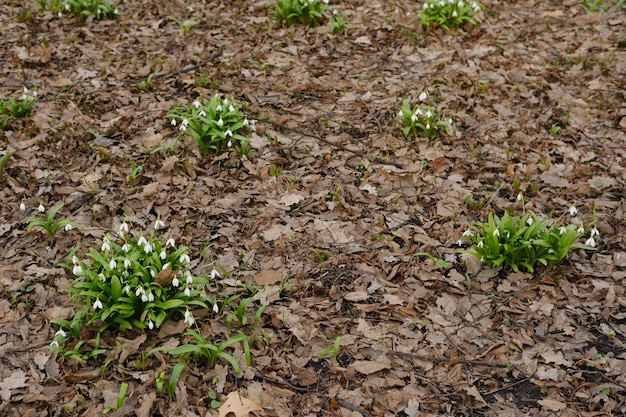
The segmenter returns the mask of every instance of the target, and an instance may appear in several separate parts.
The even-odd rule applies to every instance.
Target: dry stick
[[[371,414],[364,410],[345,401],[340,399],[335,399],[335,400],[339,405],[352,411],[358,412],[359,413],[364,417],[373,417]]]
[[[186,73],[193,71],[212,62],[215,59],[222,55],[222,50],[220,49],[209,57],[208,59],[199,63],[174,71],[156,74],[152,76],[152,80],[157,79],[175,76],[179,74]],[[123,82],[119,85],[110,86],[106,88],[92,91],[84,93],[86,95],[92,95],[98,93],[111,91],[121,87],[124,87],[137,84],[146,79],[144,78],[136,80],[128,80]]]
[[[386,161],[378,157],[373,158],[369,156],[362,152],[353,150],[347,148],[342,145],[336,144],[326,139],[319,136],[307,133],[300,130],[279,124],[268,119],[260,118],[255,116],[257,120],[266,123],[270,124],[276,127],[296,133],[302,136],[309,137],[329,145],[338,149],[352,154],[357,156],[371,160],[375,163],[383,165],[387,165],[394,166],[401,169],[404,167],[402,164],[396,162]]]

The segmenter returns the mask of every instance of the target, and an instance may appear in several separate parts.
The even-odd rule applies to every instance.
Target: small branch
[[[339,405],[352,411],[353,411],[360,413],[363,417],[373,417],[370,413],[345,401],[340,399],[335,399],[338,405]]]

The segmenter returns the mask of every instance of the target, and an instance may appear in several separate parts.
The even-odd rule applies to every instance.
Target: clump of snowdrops
[[[236,147],[241,155],[249,152],[249,138],[241,133],[255,130],[255,120],[250,120],[240,111],[240,104],[216,94],[209,100],[195,100],[191,106],[180,105],[171,110],[166,117],[170,118],[172,126],[177,126],[180,132],[193,138],[199,146],[201,153],[205,156],[211,153],[220,153]]]
[[[310,24],[314,26],[318,25],[328,7],[329,0],[279,0],[277,3],[273,13],[276,20],[280,23],[289,26],[295,23]]]
[[[421,10],[418,11],[421,20],[421,24],[426,28],[439,26],[447,30],[461,26],[466,23],[474,25],[478,24],[473,14],[480,12],[480,6],[476,1],[453,0],[426,0],[422,6]]]
[[[471,242],[471,249],[461,251],[479,259],[488,267],[499,267],[516,272],[523,270],[533,273],[538,265],[542,265],[550,269],[561,262],[569,253],[577,249],[593,250],[596,245],[596,240],[600,235],[594,224],[589,230],[589,237],[584,244],[578,243],[587,231],[582,225],[564,224],[564,215],[555,220],[544,219],[533,213],[524,209],[521,216],[511,214],[507,211],[500,217],[492,213],[489,214],[487,222],[475,222],[463,233],[463,237]],[[571,217],[575,216],[578,212],[574,204],[568,210]],[[524,201],[521,192],[518,196],[518,201]],[[463,244],[463,238],[457,244]]]
[[[434,137],[439,130],[443,130],[449,134],[451,130],[452,118],[445,118],[445,112],[437,112],[434,106],[428,104],[428,95],[425,91],[418,96],[419,103],[413,106],[408,100],[404,100],[400,111],[398,115],[403,121],[404,128],[403,129],[404,136],[407,137],[412,133],[416,136],[423,134],[429,138]]]

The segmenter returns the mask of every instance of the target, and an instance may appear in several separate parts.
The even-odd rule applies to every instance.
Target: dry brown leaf
[[[282,281],[282,276],[280,272],[276,270],[262,269],[255,277],[254,279],[257,285],[272,285]]]
[[[0,382],[0,396],[3,401],[9,401],[13,390],[21,388],[27,386],[26,382],[29,378],[27,377],[25,372],[21,370],[15,370],[11,375]]]
[[[556,412],[561,411],[567,408],[567,404],[556,400],[548,399],[542,399],[537,401],[537,403],[547,410]]]
[[[251,411],[261,411],[262,407],[257,402],[241,396],[238,391],[234,391],[229,393],[224,402],[218,409],[219,417],[227,417],[228,413],[233,413],[237,417],[249,417]]]
[[[360,373],[367,375],[377,372],[383,369],[389,369],[390,365],[389,364],[371,361],[360,360],[356,361],[349,365],[349,367],[355,370]]]

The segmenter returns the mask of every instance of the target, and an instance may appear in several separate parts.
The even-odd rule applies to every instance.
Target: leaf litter
[[[36,5],[11,0],[0,5],[0,21],[6,29],[1,43],[0,98],[15,96],[23,85],[38,89],[39,100],[25,128],[1,132],[0,147],[15,154],[2,173],[0,299],[0,411],[6,415],[93,415],[115,406],[122,382],[130,384],[125,403],[114,415],[244,416],[249,415],[361,415],[390,416],[471,415],[488,412],[498,415],[609,415],[626,413],[625,316],[625,104],[624,8],[587,15],[576,0],[558,4],[492,1],[485,4],[487,17],[480,28],[425,32],[414,19],[416,4],[399,1],[331,3],[351,20],[347,34],[331,34],[328,26],[278,28],[271,20],[268,1],[177,3],[125,0],[123,16],[113,21],[78,20],[39,12]],[[77,365],[46,350],[55,332],[48,320],[74,315],[66,293],[72,275],[57,265],[74,246],[91,247],[125,218],[146,229],[160,217],[175,238],[192,249],[194,272],[207,275],[215,264],[231,274],[221,279],[224,296],[241,294],[247,284],[259,286],[253,300],[266,307],[260,320],[245,328],[258,336],[252,345],[252,364],[239,375],[226,366],[189,365],[171,400],[155,386],[158,371],[169,375],[177,362],[169,355],[142,356],[157,345],[180,345],[185,327],[176,321],[148,334],[102,334],[107,357]],[[594,208],[602,241],[596,253],[576,252],[554,270],[521,275],[487,268],[457,253],[455,243],[470,223],[513,206],[515,179],[528,199],[526,209],[545,215],[565,212],[574,201],[582,214],[575,221],[591,223]],[[179,136],[164,117],[173,106],[218,92],[249,103],[250,118],[259,118],[259,131],[252,138],[253,152],[241,158],[234,153],[204,159],[191,139]],[[453,133],[432,139],[403,137],[396,115],[403,98],[414,99],[425,90],[438,97],[437,105],[453,118]],[[75,231],[61,232],[51,248],[37,231],[26,233],[21,201],[49,206],[64,201],[62,214],[80,225]],[[202,323],[202,335],[220,340],[232,331],[221,320]],[[196,18],[199,23],[185,35],[166,17]],[[443,270],[416,252],[428,252],[452,265]],[[136,87],[136,82],[156,72],[150,89]],[[244,363],[241,347],[235,345],[234,356]],[[223,402],[211,405],[211,391]]]

